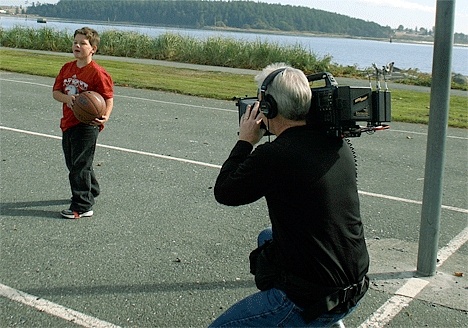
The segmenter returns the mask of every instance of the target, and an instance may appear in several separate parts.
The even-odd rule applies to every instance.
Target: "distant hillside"
[[[159,0],[111,0],[91,1],[61,0],[56,4],[44,4],[28,7],[28,14],[34,14],[47,17],[63,18],[77,20],[91,20],[142,24],[146,25],[191,28],[225,27],[230,28],[267,30],[293,32],[301,32],[320,33],[372,38],[389,38],[392,34],[392,28],[384,27],[376,23],[311,8],[298,6],[260,3],[251,1],[217,1],[175,0],[171,1]]]

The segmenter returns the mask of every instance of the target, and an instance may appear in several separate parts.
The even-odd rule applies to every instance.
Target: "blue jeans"
[[[235,304],[213,322],[209,327],[328,327],[345,317],[351,310],[345,313],[326,313],[311,322],[306,324],[301,315],[302,309],[289,300],[283,291],[274,288],[269,290],[258,292],[247,297]]]
[[[235,304],[213,322],[209,327],[328,327],[342,319],[354,309],[344,313],[325,313],[313,321],[306,324],[301,315],[303,309],[294,304],[286,295],[283,291],[273,288],[268,290],[258,292],[243,299]],[[259,246],[272,237],[270,227],[261,232],[258,237]]]

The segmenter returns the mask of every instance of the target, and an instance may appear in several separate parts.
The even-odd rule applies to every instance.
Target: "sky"
[[[435,14],[437,1],[448,1],[446,0],[341,0],[255,0],[261,2],[308,7],[337,13],[352,17],[374,22],[384,26],[389,26],[395,29],[402,25],[406,28],[417,29],[421,28],[432,29],[435,25]],[[455,13],[454,32],[468,34],[468,0],[453,0],[455,3]],[[0,0],[0,6],[7,5],[19,6],[27,3],[31,4],[35,0]],[[56,3],[60,0],[36,0],[36,2],[45,3]],[[98,0],[87,0],[90,1],[100,1]]]

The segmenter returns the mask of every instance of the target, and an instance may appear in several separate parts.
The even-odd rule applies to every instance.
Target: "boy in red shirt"
[[[93,168],[93,163],[98,134],[103,129],[105,124],[108,120],[113,108],[113,82],[111,76],[93,60],[93,56],[96,52],[100,39],[99,34],[93,29],[84,27],[75,31],[72,50],[76,60],[66,63],[61,69],[55,80],[53,88],[53,98],[63,104],[63,114],[60,125],[63,134],[62,145],[66,164],[69,171],[69,178],[72,195],[70,208],[60,212],[64,218],[76,219],[83,217],[91,217],[93,213],[92,207],[95,202],[95,198],[101,192]],[[81,123],[74,115],[72,109],[76,96],[85,91],[95,91],[102,95],[106,102],[106,113],[101,117],[96,119],[90,124]]]

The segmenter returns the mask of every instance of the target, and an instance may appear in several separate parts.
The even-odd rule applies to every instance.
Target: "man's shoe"
[[[335,323],[330,327],[335,328],[345,328],[345,326],[342,320],[339,320],[339,321]]]
[[[93,214],[93,210],[82,212],[73,211],[69,209],[65,210],[62,210],[60,214],[62,215],[62,217],[70,219],[78,219],[84,217],[92,217],[94,213]]]

